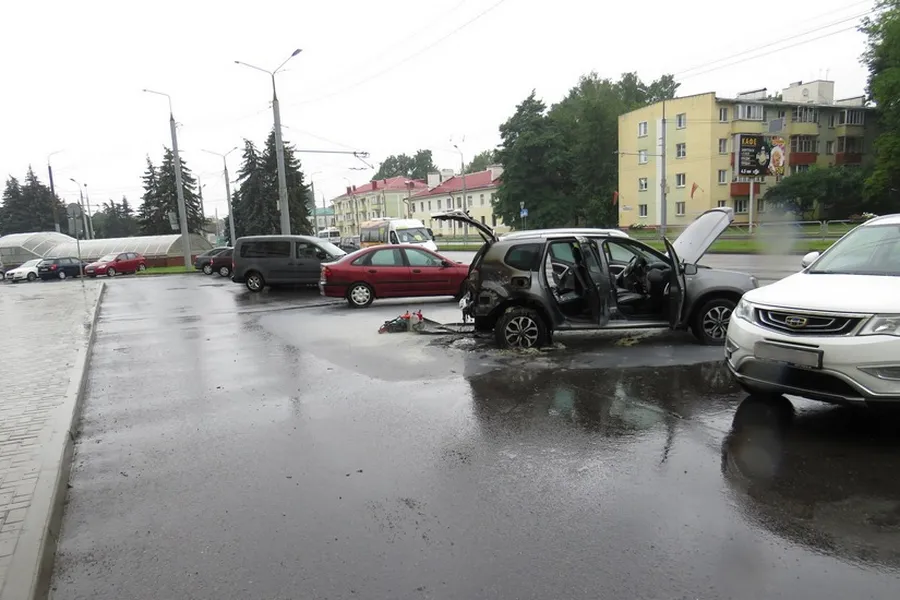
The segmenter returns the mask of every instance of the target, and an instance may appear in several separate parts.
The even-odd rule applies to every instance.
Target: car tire
[[[142,263],[138,265],[137,270],[139,272],[144,272],[146,269],[146,265]]]
[[[58,274],[58,278],[61,280],[65,280],[67,277],[67,276],[64,270],[60,270]]]
[[[366,283],[358,282],[349,286],[346,297],[351,308],[365,308],[371,305],[375,298],[374,290]]]
[[[218,269],[218,272],[219,276],[224,277],[229,277],[231,273],[230,267],[226,266],[223,266]]]
[[[113,277],[116,275],[116,271],[115,269],[110,267],[109,269],[108,267],[107,274],[106,272],[107,277]]]
[[[540,348],[546,346],[550,340],[550,336],[547,325],[544,319],[536,310],[523,307],[510,307],[498,320],[494,327],[495,339],[498,346],[503,349],[525,349]]]
[[[733,300],[721,297],[706,301],[695,314],[691,324],[692,333],[700,343],[711,346],[724,345],[729,321],[736,304]]]
[[[262,274],[256,271],[250,271],[245,278],[245,284],[248,290],[252,292],[258,293],[262,291],[266,285]]]
[[[202,272],[206,275],[210,275],[214,272],[213,271],[212,265],[208,263],[209,264],[205,264],[202,268]]]
[[[27,281],[32,282],[37,278],[36,274],[32,273],[28,273],[27,276]]]

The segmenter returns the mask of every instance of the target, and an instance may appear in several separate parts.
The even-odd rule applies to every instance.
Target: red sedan
[[[99,275],[104,275],[112,278],[115,274],[135,273],[146,270],[146,260],[141,254],[133,252],[123,252],[106,255],[94,262],[87,265],[84,270],[85,275],[93,278]]]
[[[322,265],[319,286],[322,296],[346,298],[352,308],[364,308],[369,306],[375,298],[436,296],[448,296],[461,297],[464,289],[464,282],[468,275],[468,265],[458,263],[420,246],[412,245],[387,245],[365,248],[347,255],[336,261]]]

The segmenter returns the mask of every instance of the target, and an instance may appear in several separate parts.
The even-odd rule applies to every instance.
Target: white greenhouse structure
[[[37,232],[31,233],[12,234],[0,237],[0,260],[7,269],[36,258],[77,257],[80,249],[81,259],[88,261],[95,260],[107,254],[123,252],[137,252],[155,263],[164,264],[171,259],[177,259],[183,256],[182,239],[180,234],[87,240],[81,240],[79,245],[75,238],[56,232]],[[210,242],[198,234],[190,234],[190,253],[195,256],[212,248]]]

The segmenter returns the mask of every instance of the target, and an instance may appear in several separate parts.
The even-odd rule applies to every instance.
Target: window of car
[[[296,258],[313,259],[318,258],[318,253],[322,251],[314,244],[307,242],[296,242]]]
[[[443,264],[442,259],[434,255],[424,251],[416,249],[405,249],[406,256],[408,261],[411,266],[441,267]]]
[[[533,271],[539,268],[543,246],[535,242],[530,244],[521,244],[511,247],[504,258],[504,262],[509,266],[522,271]]]
[[[217,257],[221,256],[222,257],[231,257],[233,254],[233,249],[228,248],[222,251],[216,255]]]
[[[249,241],[241,245],[240,256],[244,258],[290,258],[291,254],[291,241],[262,240]]]
[[[399,249],[382,249],[373,252],[369,255],[370,257],[369,264],[373,266],[403,266],[403,260]]]
[[[628,263],[635,255],[643,257],[649,263],[659,262],[660,258],[641,248],[635,245],[609,240],[603,244],[603,249],[608,261],[619,263]]]
[[[807,273],[831,273],[865,275],[900,276],[900,228],[896,225],[871,225],[859,227],[832,246],[814,265]]]
[[[561,242],[554,242],[550,244],[550,254],[553,259],[562,262],[570,264],[574,264],[575,260],[574,255],[573,257],[571,242],[567,241]]]

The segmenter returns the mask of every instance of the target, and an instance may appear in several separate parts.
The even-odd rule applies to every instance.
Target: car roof
[[[610,237],[619,237],[630,238],[629,234],[617,229],[591,228],[554,228],[552,229],[529,230],[510,233],[504,235],[500,237],[500,241],[526,238],[541,237],[553,237],[577,235],[587,236]]]
[[[900,214],[889,214],[891,215],[886,215],[872,218],[862,224],[862,226],[881,225],[900,225]]]
[[[251,241],[308,241],[312,242],[317,241],[323,241],[323,238],[312,236],[296,234],[290,235],[263,235],[245,236],[239,237],[236,241],[236,243]]]

